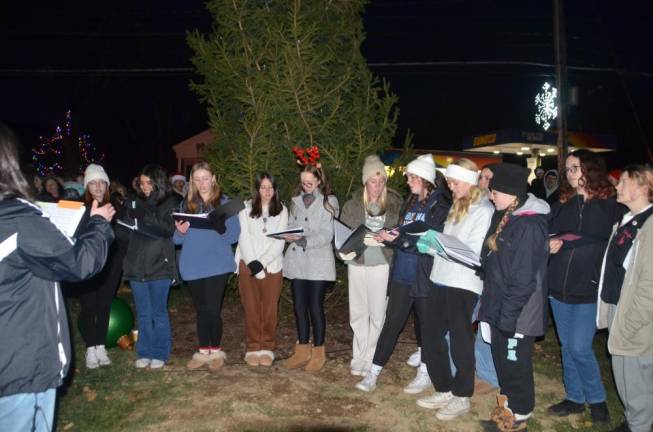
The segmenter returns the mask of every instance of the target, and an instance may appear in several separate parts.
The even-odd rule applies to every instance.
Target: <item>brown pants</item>
[[[239,263],[239,292],[245,315],[247,346],[247,351],[272,350],[276,349],[276,337],[278,306],[283,280],[281,272],[271,274],[266,272],[265,279],[258,279],[252,276],[250,270],[242,260]]]

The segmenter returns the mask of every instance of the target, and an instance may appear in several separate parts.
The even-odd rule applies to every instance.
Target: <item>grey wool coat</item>
[[[288,245],[283,261],[283,276],[290,279],[335,281],[336,276],[335,269],[335,261],[332,243],[334,232],[334,219],[339,213],[339,206],[337,198],[332,195],[328,197],[328,201],[334,210],[335,215],[324,206],[324,196],[317,189],[315,193],[315,200],[307,209],[304,205],[301,194],[292,198],[288,223],[288,229],[303,227],[306,241],[305,249],[296,243],[292,243]]]

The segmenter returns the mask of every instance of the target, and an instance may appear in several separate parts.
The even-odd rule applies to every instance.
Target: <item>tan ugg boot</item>
[[[191,359],[187,362],[186,367],[191,370],[197,369],[209,363],[209,354],[204,354],[199,352],[195,352],[197,353],[194,353]]]
[[[209,359],[208,366],[211,371],[216,371],[220,369],[224,365],[226,358],[226,353],[220,349],[221,350],[214,351],[213,349],[209,355]]]
[[[285,360],[283,366],[288,369],[294,369],[299,368],[307,364],[311,359],[311,344],[302,344],[296,343],[295,350],[292,356]]]
[[[317,347],[313,346],[311,352],[311,356],[310,360],[306,366],[304,370],[310,373],[316,373],[320,371],[323,367],[326,362],[325,346],[322,345]]]

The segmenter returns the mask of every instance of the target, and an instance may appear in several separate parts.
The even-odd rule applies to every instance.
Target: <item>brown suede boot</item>
[[[299,368],[307,364],[311,358],[311,344],[301,344],[297,343],[293,355],[284,361],[283,366],[288,369],[294,369]]]
[[[325,346],[322,345],[317,347],[313,346],[311,352],[311,356],[310,360],[306,366],[304,370],[310,373],[316,373],[320,371],[323,367],[326,362]]]

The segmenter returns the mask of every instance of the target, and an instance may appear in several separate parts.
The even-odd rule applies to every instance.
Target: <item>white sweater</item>
[[[237,265],[236,272],[238,274],[238,264],[240,260],[244,260],[245,264],[255,260],[259,260],[268,273],[276,273],[282,271],[283,252],[285,241],[269,237],[265,234],[284,230],[287,228],[288,218],[288,213],[287,209],[284,205],[281,213],[273,217],[267,216],[267,208],[263,208],[263,215],[258,218],[254,218],[250,217],[251,207],[251,199],[245,202],[245,208],[239,212],[238,216],[241,230],[235,256],[235,260]],[[256,276],[261,278],[265,275],[261,272]]]
[[[494,207],[484,196],[480,201],[470,206],[468,214],[456,225],[451,221],[445,222],[443,233],[454,236],[471,248],[475,253],[480,254],[485,237],[490,225]],[[468,290],[480,295],[483,288],[483,281],[476,275],[474,270],[466,266],[439,256],[434,257],[434,263],[429,279],[438,284]]]

